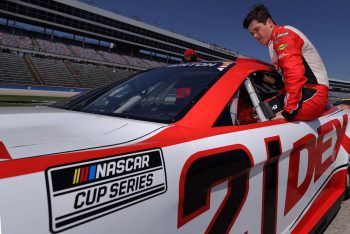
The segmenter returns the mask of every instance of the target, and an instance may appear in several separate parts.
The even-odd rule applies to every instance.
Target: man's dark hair
[[[254,5],[252,9],[247,15],[243,22],[243,26],[246,30],[248,28],[250,24],[253,20],[257,20],[258,23],[263,23],[265,24],[268,18],[271,18],[272,22],[273,20],[274,25],[275,23],[268,10],[263,4],[257,4],[259,5]]]

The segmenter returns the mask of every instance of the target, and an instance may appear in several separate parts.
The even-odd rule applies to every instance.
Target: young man
[[[291,26],[281,26],[277,25],[264,5],[260,4],[253,7],[244,20],[243,25],[260,44],[268,46],[271,59],[274,65],[284,78],[285,90],[284,106],[283,110],[276,115],[275,119],[286,119],[287,121],[302,120],[306,121],[315,119],[322,115],[328,103],[328,88],[329,86],[327,73],[322,61],[316,49],[303,33]]]
[[[194,50],[190,48],[189,48],[185,50],[183,57],[183,62],[187,63],[190,62],[194,62],[198,60],[198,56],[195,50]]]

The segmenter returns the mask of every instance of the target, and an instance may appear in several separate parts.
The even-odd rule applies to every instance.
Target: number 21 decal
[[[249,173],[254,164],[253,158],[249,150],[244,146],[238,144],[199,152],[191,156],[186,162],[181,174],[179,188],[178,227],[179,228],[203,213],[210,209],[210,192],[213,187],[228,180],[227,193],[221,204],[210,223],[206,229],[205,233],[227,233],[231,229],[245,202],[249,191]],[[265,138],[265,143],[267,152],[268,162],[264,167],[264,197],[263,204],[267,207],[274,208],[265,210],[262,215],[262,233],[275,233],[276,217],[277,165],[278,159],[281,153],[280,137]]]

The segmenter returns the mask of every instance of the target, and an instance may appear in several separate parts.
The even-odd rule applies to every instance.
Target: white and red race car
[[[268,99],[277,93],[278,86],[263,83],[261,77],[267,73],[280,79],[271,66],[253,59],[238,58],[232,62],[201,62],[171,65],[147,71],[125,80],[102,87],[53,107],[12,107],[0,108],[0,225],[2,234],[41,233],[206,233],[318,233],[325,228],[331,217],[337,212],[344,197],[349,195],[348,174],[350,146],[350,112],[331,107],[320,118],[310,122],[288,122],[281,120],[269,120],[279,104],[269,105]]]

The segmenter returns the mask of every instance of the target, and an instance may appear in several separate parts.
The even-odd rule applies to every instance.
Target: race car
[[[309,122],[287,122],[283,120],[273,120],[274,112],[279,109],[278,102],[269,102],[283,86],[282,79],[271,65],[254,59],[238,58],[233,61],[203,61],[191,63],[170,65],[146,71],[101,87],[50,107],[12,107],[0,108],[0,225],[2,234],[31,233],[136,233],[320,233],[339,209],[344,197],[349,196],[350,112],[329,106],[320,118]],[[262,77],[267,73],[279,82],[273,84],[264,83]]]

